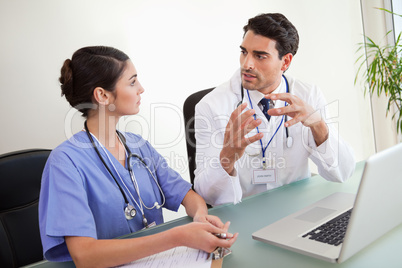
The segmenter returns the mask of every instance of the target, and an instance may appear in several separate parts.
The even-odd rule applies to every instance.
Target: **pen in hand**
[[[222,239],[226,239],[227,238],[227,234],[225,233],[217,233],[219,234],[214,234],[215,236]]]

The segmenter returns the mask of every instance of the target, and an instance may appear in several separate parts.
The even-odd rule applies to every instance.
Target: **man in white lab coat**
[[[306,178],[311,176],[308,162],[309,158],[316,164],[320,175],[330,181],[343,182],[354,172],[355,160],[352,150],[339,136],[333,125],[328,120],[329,116],[325,109],[327,105],[322,93],[316,86],[305,83],[284,74],[297,51],[299,38],[296,28],[281,14],[262,14],[252,18],[244,28],[244,37],[241,45],[240,68],[229,81],[219,86],[209,93],[197,104],[195,112],[196,164],[194,189],[211,205],[240,202],[242,198]]]

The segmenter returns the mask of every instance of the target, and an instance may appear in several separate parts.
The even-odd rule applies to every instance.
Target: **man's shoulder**
[[[289,85],[289,92],[292,94],[302,98],[306,98],[312,94],[315,95],[321,90],[314,84],[307,82],[301,80],[288,75],[284,75],[288,81]]]
[[[239,102],[239,98],[241,88],[239,86],[239,90],[238,94],[233,90],[233,86],[229,80],[213,89],[212,91],[207,94],[197,103],[196,108],[196,112],[201,112],[201,110],[207,109],[214,112],[219,113],[223,113],[221,112],[227,113],[228,110],[233,110],[235,107],[237,102]]]
[[[201,102],[207,102],[209,101],[218,99],[222,101],[229,99],[233,96],[231,95],[235,96],[234,92],[231,90],[230,83],[229,81],[226,82],[216,87],[210,92],[203,97],[200,101]]]

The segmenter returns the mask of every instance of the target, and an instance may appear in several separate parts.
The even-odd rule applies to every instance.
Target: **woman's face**
[[[140,94],[144,93],[144,90],[138,80],[137,72],[131,60],[127,60],[124,72],[116,84],[114,98],[112,104],[114,104],[114,110],[109,107],[109,109],[121,116],[128,115],[133,115],[138,113],[139,111],[140,102],[141,98]]]

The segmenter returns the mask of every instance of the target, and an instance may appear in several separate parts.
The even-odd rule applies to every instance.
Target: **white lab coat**
[[[215,206],[226,203],[239,203],[242,198],[310,177],[311,175],[308,163],[308,157],[317,165],[319,174],[329,181],[342,182],[352,175],[355,165],[354,155],[351,149],[339,136],[334,126],[328,119],[332,119],[325,110],[326,102],[321,92],[316,86],[303,83],[287,75],[290,93],[299,97],[321,113],[329,128],[329,138],[317,148],[310,129],[298,123],[288,128],[289,135],[294,140],[292,145],[289,149],[286,144],[287,139],[283,122],[265,152],[265,156],[270,164],[269,168],[274,170],[276,177],[276,181],[264,184],[252,184],[254,171],[262,168],[262,148],[259,141],[248,146],[245,153],[235,164],[235,176],[229,176],[220,164],[219,157],[223,144],[225,131],[230,115],[241,102],[247,102],[248,106],[245,111],[253,107],[257,117],[263,121],[258,130],[264,133],[262,143],[265,148],[283,118],[274,116],[268,121],[257,104],[263,96],[260,92],[244,90],[244,96],[241,100],[241,83],[240,70],[238,70],[229,81],[217,87],[203,98],[195,107],[195,123],[196,151],[195,190],[204,198],[207,203]],[[281,83],[274,93],[286,93],[286,85],[283,77]],[[284,107],[284,102],[277,100],[274,108]],[[256,135],[257,128],[248,135]],[[250,104],[248,93],[252,103]]]

